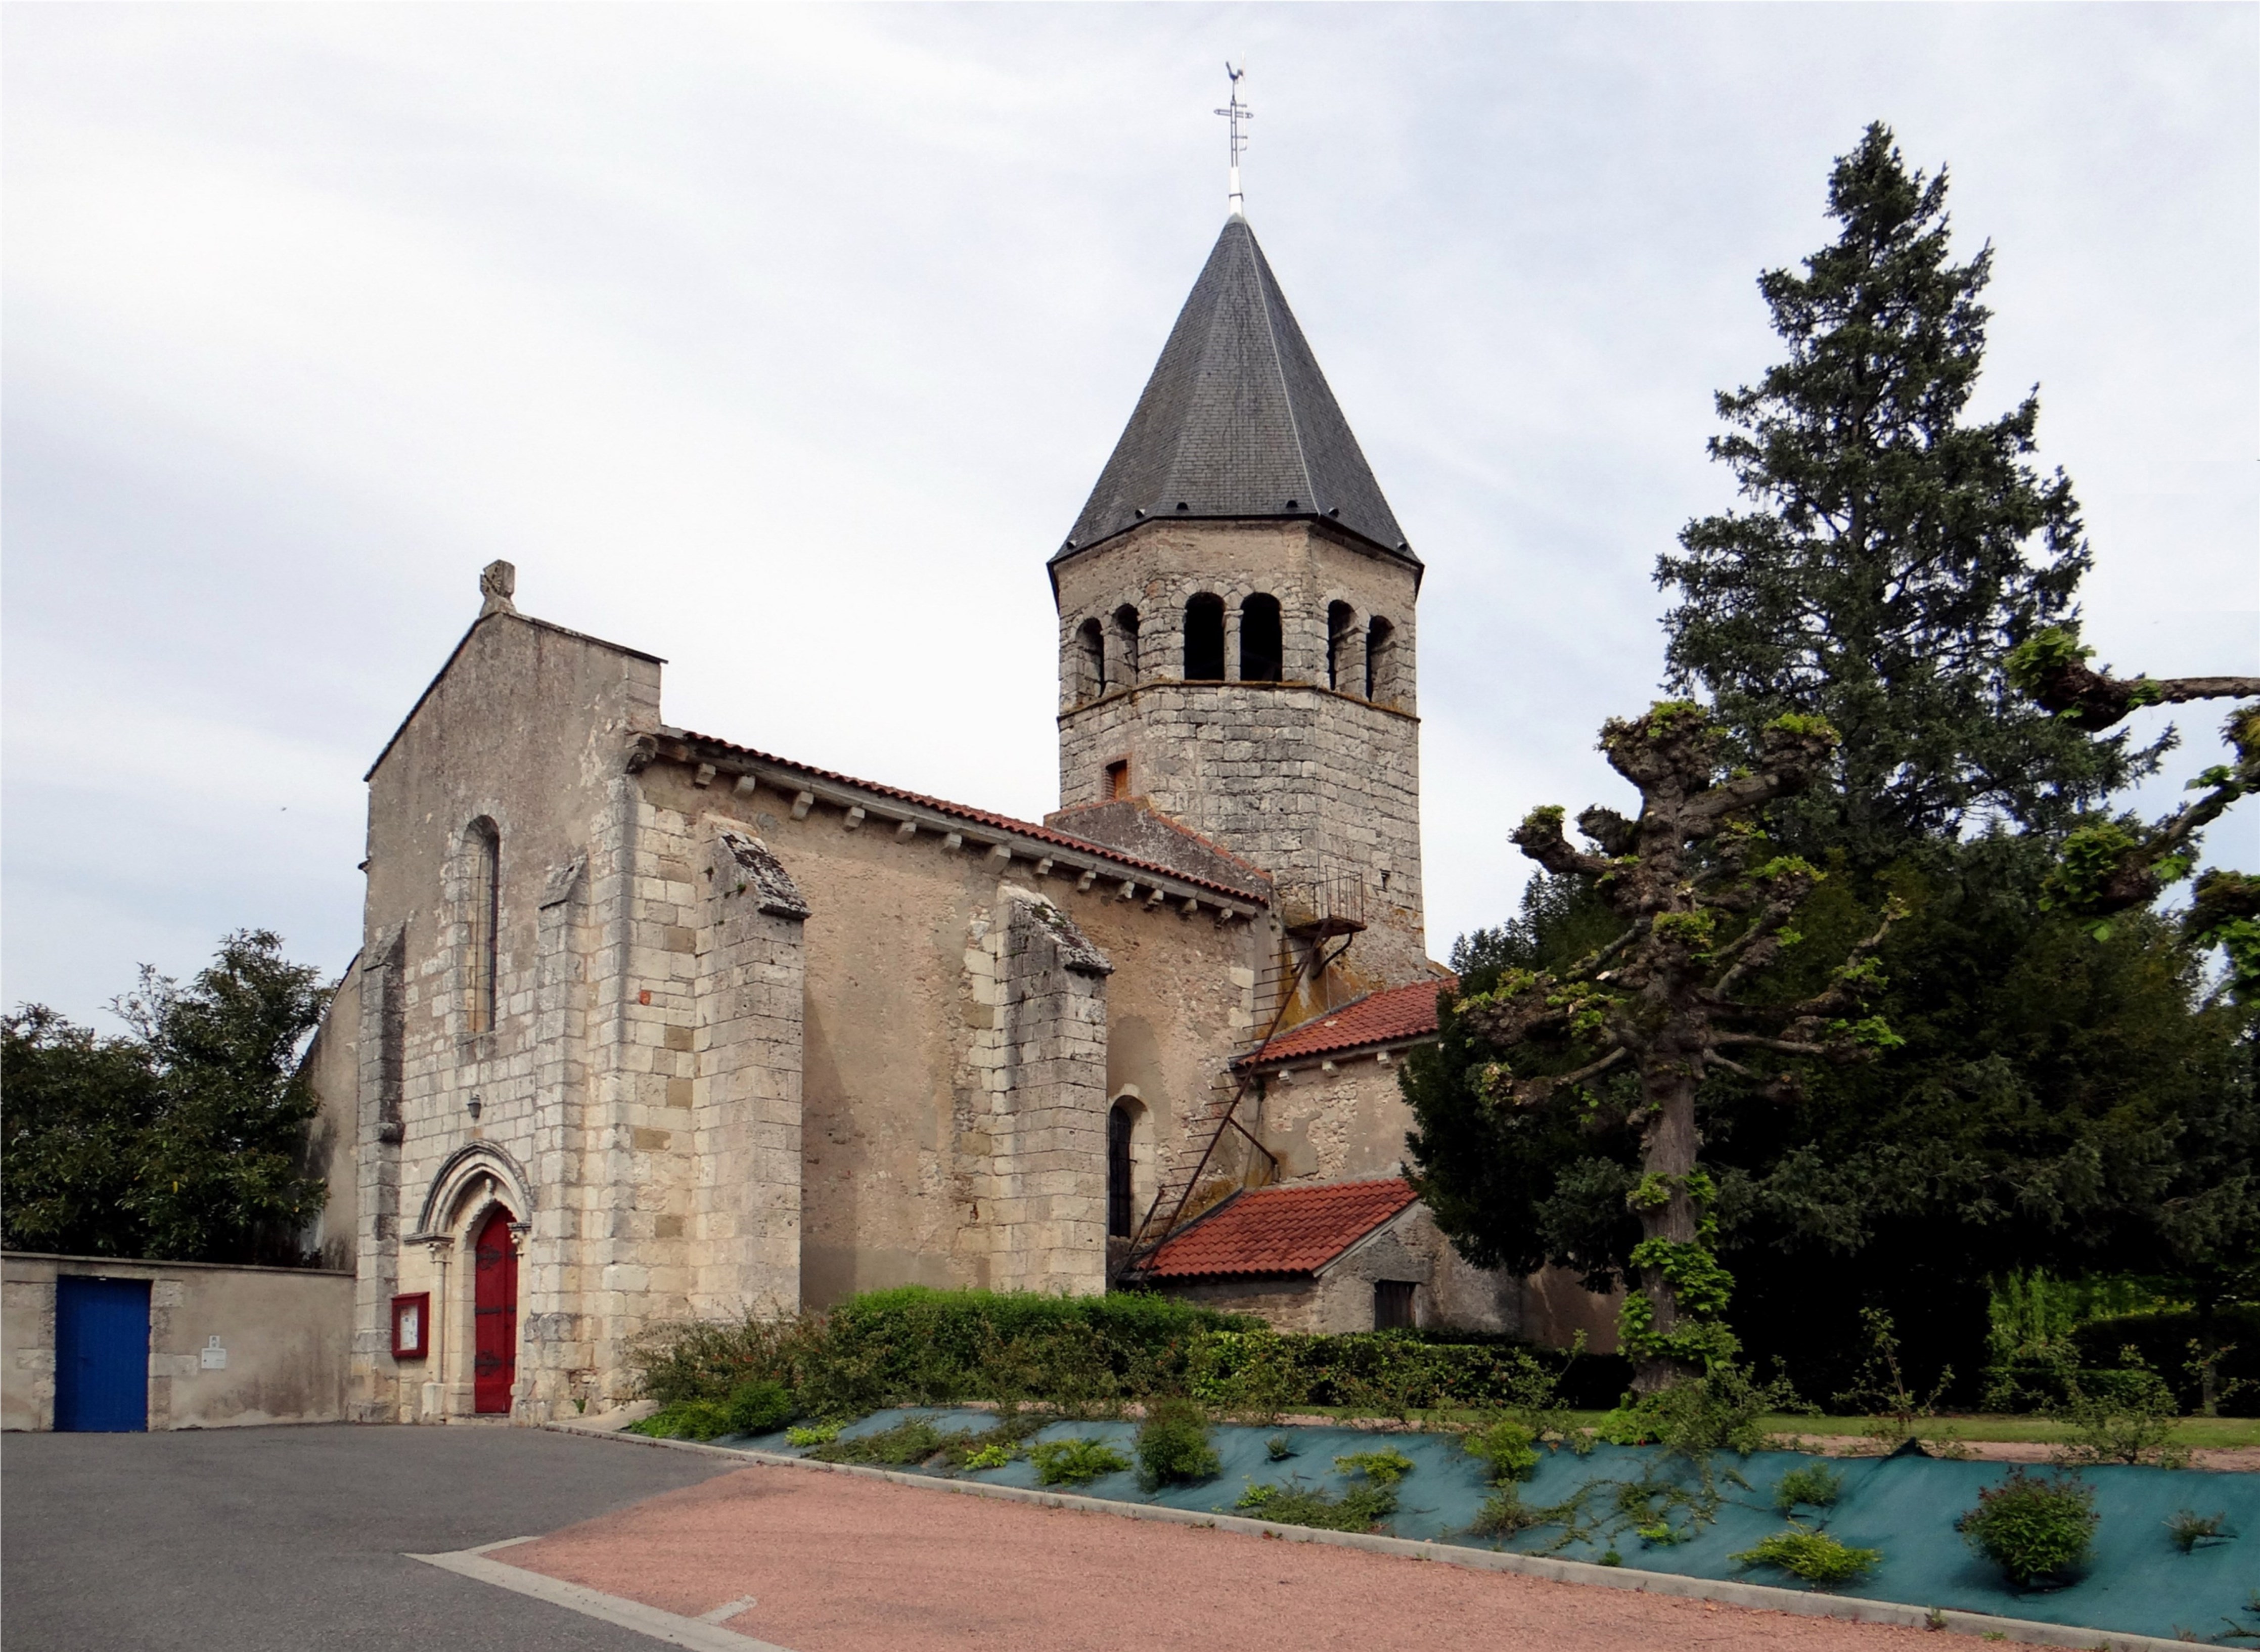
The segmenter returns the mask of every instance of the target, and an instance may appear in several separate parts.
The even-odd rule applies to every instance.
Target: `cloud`
[[[1055,802],[1055,621],[1042,568],[1110,449],[1221,218],[1221,59],[1251,61],[1250,210],[1273,263],[1399,516],[1429,566],[1420,635],[1431,945],[1508,912],[1525,872],[1503,834],[1530,803],[1614,795],[1591,744],[1599,719],[1648,697],[1661,655],[1651,564],[1685,518],[1725,503],[1726,480],[1703,459],[1712,397],[1773,359],[1753,276],[1820,245],[1826,166],[1879,115],[1923,165],[1951,161],[1961,249],[1997,244],[1990,408],[2042,383],[2042,451],[2078,481],[2097,546],[2090,634],[2130,668],[2252,668],[2257,128],[2249,8],[195,9],[18,9],[4,66],[6,257],[5,991],[89,1014],[147,960],[190,970],[225,927],[269,922],[333,969],[358,941],[361,773],[475,611],[477,567],[509,556],[528,611],[667,655],[670,719],[836,768],[1030,816]],[[2217,829],[2221,858],[2260,862],[2260,828]]]

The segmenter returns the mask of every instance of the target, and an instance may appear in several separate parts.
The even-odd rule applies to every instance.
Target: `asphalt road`
[[[720,1459],[522,1428],[317,1426],[126,1434],[7,1434],[0,1444],[0,1641],[6,1652],[651,1652],[652,1640],[403,1557],[542,1534],[709,1477],[733,1466]]]

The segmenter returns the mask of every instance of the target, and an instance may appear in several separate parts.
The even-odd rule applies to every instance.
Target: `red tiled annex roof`
[[[1182,1277],[1255,1274],[1312,1274],[1415,1201],[1412,1189],[1401,1177],[1318,1186],[1283,1185],[1243,1191],[1159,1247],[1142,1269],[1150,1277]]]
[[[1268,1064],[1284,1060],[1312,1058],[1341,1051],[1427,1036],[1438,1029],[1436,1002],[1440,991],[1456,990],[1456,978],[1446,976],[1376,992],[1280,1033],[1243,1061],[1248,1064]]]
[[[1260,905],[1269,905],[1268,878],[1256,872],[1248,887],[1239,887],[1194,876],[1038,824],[832,771],[684,729],[664,726],[658,731],[660,739],[812,776],[817,779],[912,804],[973,823],[1092,856]]]

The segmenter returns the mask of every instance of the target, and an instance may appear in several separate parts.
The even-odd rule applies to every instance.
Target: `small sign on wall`
[[[393,1357],[400,1360],[426,1358],[429,1314],[429,1292],[397,1295],[391,1300]]]
[[[222,1345],[220,1337],[216,1334],[208,1337],[206,1345],[200,1352],[200,1369],[206,1370],[225,1370],[227,1366],[227,1351]]]

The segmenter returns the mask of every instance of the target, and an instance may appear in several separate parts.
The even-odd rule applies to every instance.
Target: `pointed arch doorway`
[[[478,1414],[508,1414],[511,1411],[516,1371],[518,1298],[518,1259],[509,1212],[498,1205],[487,1214],[474,1240],[475,1274],[474,1408]]]

